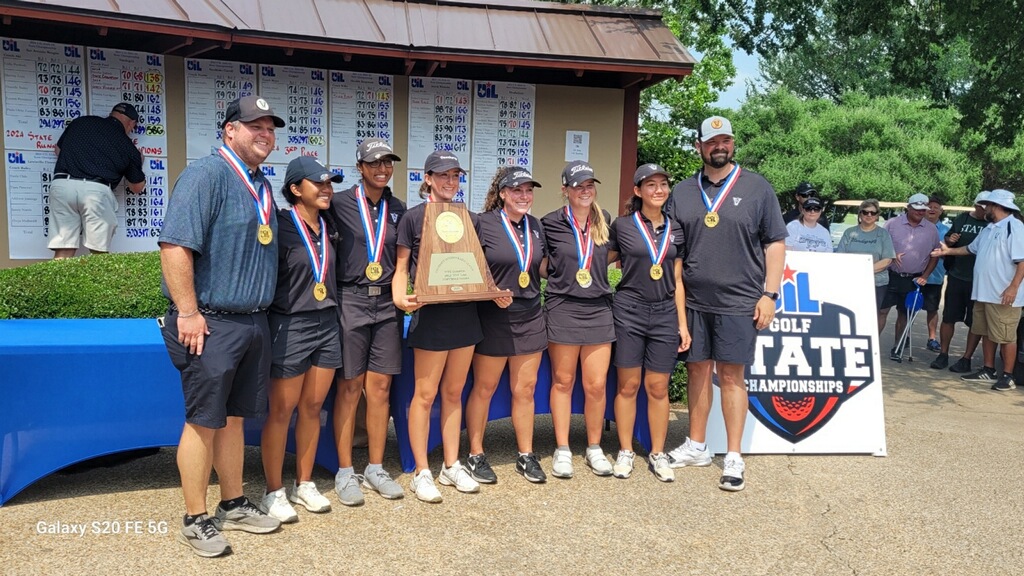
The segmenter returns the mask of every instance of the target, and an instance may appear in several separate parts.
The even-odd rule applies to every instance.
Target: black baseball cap
[[[804,181],[797,185],[794,191],[794,194],[804,196],[814,196],[818,195],[818,191],[816,189],[811,183]]]
[[[390,157],[396,161],[401,161],[401,158],[395,154],[390,144],[387,140],[376,138],[373,138],[362,141],[357,148],[357,161],[362,162],[372,162],[385,157]]]
[[[823,202],[817,197],[811,196],[802,205],[804,209],[822,208]]]
[[[566,165],[562,173],[562,184],[565,186],[576,187],[588,180],[593,180],[598,183],[601,181],[596,178],[593,168],[586,161],[577,160]]]
[[[424,171],[431,174],[446,172],[452,169],[457,169],[462,173],[466,172],[461,166],[458,158],[455,154],[445,151],[433,151],[426,159],[424,165]]]
[[[656,175],[663,175],[667,178],[671,179],[671,176],[664,168],[657,164],[653,163],[649,163],[639,166],[636,170],[633,177],[634,185],[638,186],[646,179]]]
[[[514,188],[524,183],[531,182],[536,189],[542,187],[540,183],[536,181],[528,170],[521,168],[514,168],[506,171],[499,185],[499,189],[508,188]]]
[[[335,183],[339,183],[343,181],[343,175],[332,173],[312,156],[301,156],[292,160],[288,165],[285,178],[285,187],[301,182],[304,178],[314,182],[325,182],[330,181]]]
[[[255,120],[264,117],[271,117],[276,128],[281,128],[285,126],[285,121],[276,115],[266,100],[257,95],[251,95],[238,99],[234,100],[228,104],[223,121],[220,126],[221,130],[227,123],[236,121],[247,122]]]
[[[125,102],[120,102],[112,108],[111,113],[116,112],[122,114],[131,120],[139,123],[140,117],[138,111],[131,103]]]

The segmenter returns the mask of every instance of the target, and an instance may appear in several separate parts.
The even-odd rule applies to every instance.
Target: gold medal
[[[704,220],[705,226],[709,228],[713,228],[717,226],[720,220],[719,215],[715,212],[709,212],[705,214]]]
[[[375,281],[381,278],[383,274],[383,269],[379,262],[370,262],[364,271],[368,279],[372,281]]]
[[[527,288],[530,283],[530,275],[526,272],[521,272],[518,278],[519,286],[522,288]]]
[[[662,265],[658,264],[653,264],[650,269],[650,277],[656,281],[662,278],[664,273]]]
[[[589,288],[592,284],[592,277],[589,271],[585,269],[580,269],[576,274],[576,279],[579,285],[583,288]]]
[[[314,298],[318,301],[322,301],[326,299],[327,295],[327,288],[323,282],[318,282],[314,285],[313,292]]]
[[[268,245],[272,242],[273,238],[273,233],[271,228],[269,224],[263,224],[259,225],[257,234],[258,240],[262,245]]]

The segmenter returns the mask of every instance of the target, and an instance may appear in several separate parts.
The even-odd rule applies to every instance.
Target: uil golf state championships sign
[[[750,404],[741,446],[744,453],[861,453],[885,456],[886,448],[879,347],[871,256],[865,255],[788,252],[775,320],[758,335],[754,361],[744,374]],[[727,450],[719,387],[716,383],[708,433],[708,446],[715,454],[724,454]]]

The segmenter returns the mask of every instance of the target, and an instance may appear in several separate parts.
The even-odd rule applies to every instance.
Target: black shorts
[[[478,311],[483,338],[476,346],[475,352],[482,355],[497,357],[507,357],[531,354],[546,350],[548,341],[544,313],[538,297],[534,306],[528,307],[516,306],[521,302],[515,302],[508,308],[501,308],[492,301],[483,301],[478,303]]]
[[[409,325],[407,343],[409,347],[432,351],[446,351],[476,345],[483,339],[476,302],[461,302],[457,303],[437,304],[426,305],[415,312]]]
[[[692,340],[691,345],[685,359],[689,362],[699,362],[709,360],[725,363],[748,365],[753,363],[757,335],[758,333],[752,316],[730,316],[687,309],[687,321]]]
[[[876,310],[881,310],[881,303],[884,301],[885,295],[888,289],[888,284],[884,285],[875,287],[875,298]]]
[[[582,346],[609,343],[615,341],[615,332],[611,296],[587,299],[556,295],[547,295],[544,306],[548,341],[553,343]]]
[[[342,367],[342,355],[339,323],[336,308],[288,314],[270,313],[268,319],[270,330],[272,351],[271,378],[291,378],[305,373],[313,366],[328,369],[336,369]]]
[[[945,304],[942,315],[942,323],[953,324],[957,322],[963,322],[968,326],[972,326],[973,314],[973,303],[971,299],[973,285],[972,281],[961,280],[952,276],[947,276],[947,282],[945,292]]]
[[[879,310],[887,310],[895,305],[901,310],[905,309],[906,295],[915,290],[918,286],[913,280],[921,275],[902,276],[890,270],[888,287]]]
[[[267,411],[271,360],[271,339],[266,312],[247,314],[216,314],[204,315],[210,333],[206,336],[202,356],[190,354],[185,346],[178,341],[177,312],[169,309],[162,333],[172,363],[181,373],[186,422],[208,428],[224,428],[228,417],[259,418],[265,416]]]
[[[927,312],[933,312],[938,311],[940,303],[942,290],[942,284],[927,284],[920,288],[923,296],[923,309]]]
[[[342,353],[344,362],[343,370],[337,374],[344,379],[351,379],[368,371],[389,375],[398,375],[402,370],[401,328],[399,322],[402,317],[393,303],[390,288],[378,295],[373,296],[343,288],[339,292],[340,300],[341,329],[343,341]]]
[[[657,302],[649,302],[625,292],[616,292],[613,301],[613,311],[616,340],[613,363],[617,368],[629,368],[642,367],[652,372],[671,374],[677,362],[678,348],[681,342],[679,332],[679,324],[674,300],[665,300]]]

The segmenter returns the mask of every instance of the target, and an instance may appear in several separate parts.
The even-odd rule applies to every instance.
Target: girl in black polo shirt
[[[515,470],[531,482],[544,482],[547,478],[533,452],[534,412],[534,393],[543,350],[547,347],[547,336],[540,295],[540,271],[545,268],[546,250],[539,221],[528,213],[533,203],[534,188],[541,186],[526,169],[514,167],[499,170],[492,182],[479,221],[479,237],[488,266],[498,288],[513,291],[511,306],[501,307],[492,302],[480,302],[479,309],[484,338],[477,346],[473,360],[474,382],[466,407],[466,424],[470,447],[469,466],[478,482],[496,482],[496,477],[484,459],[483,440],[491,400],[507,363],[510,372],[511,412],[519,453]]]
[[[606,407],[606,383],[615,333],[613,324],[611,291],[607,275],[607,261],[610,215],[597,205],[597,180],[591,165],[578,160],[567,165],[562,174],[563,207],[548,214],[541,219],[548,251],[547,282],[545,308],[552,378],[550,405],[557,447],[553,456],[552,474],[557,477],[573,477],[572,453],[569,447],[569,432],[573,390],[578,365],[582,366],[582,384],[585,398],[584,409],[588,446],[585,453],[587,465],[599,476],[610,476],[613,468],[600,446]]]
[[[622,268],[622,277],[615,294],[613,309],[616,337],[614,360],[617,369],[618,387],[614,406],[620,449],[612,471],[617,478],[628,478],[633,468],[632,438],[636,416],[636,398],[641,382],[641,372],[646,371],[643,381],[648,399],[648,417],[652,446],[648,465],[660,481],[674,481],[674,475],[664,450],[669,414],[668,385],[677,360],[677,353],[689,349],[690,339],[685,313],[685,295],[682,280],[681,248],[683,240],[682,229],[663,209],[670,193],[667,171],[654,163],[639,166],[634,176],[634,195],[627,207],[627,214],[612,222],[609,243],[609,263],[620,260]]]
[[[333,239],[337,236],[328,228],[322,211],[328,210],[333,195],[332,182],[341,182],[341,176],[332,174],[313,158],[303,156],[289,163],[282,195],[293,206],[278,212],[279,236],[278,280],[274,299],[269,311],[269,323],[272,341],[271,381],[268,416],[262,431],[261,450],[267,488],[262,504],[263,511],[283,522],[295,522],[298,518],[289,501],[302,505],[311,512],[325,512],[331,509],[330,502],[317,489],[311,478],[319,436],[321,406],[332,384],[335,370],[342,365]],[[290,420],[297,407],[298,415],[295,427],[296,449],[296,482],[287,493],[282,483],[282,469]]]

